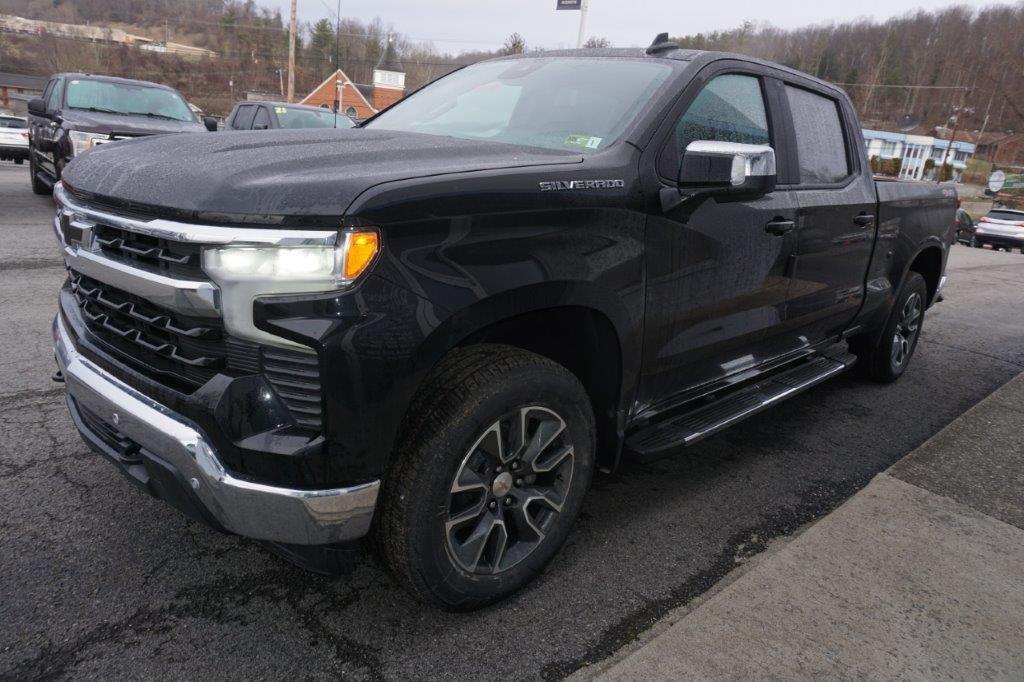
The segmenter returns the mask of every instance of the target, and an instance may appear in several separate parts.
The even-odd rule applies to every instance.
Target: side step
[[[832,357],[820,356],[792,368],[780,372],[690,411],[651,425],[629,436],[625,445],[638,455],[652,455],[672,448],[691,445],[719,431],[816,385],[846,370],[856,361],[856,356],[845,352]]]

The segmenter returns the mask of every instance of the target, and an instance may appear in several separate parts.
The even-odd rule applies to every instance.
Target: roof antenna
[[[646,50],[646,54],[650,55],[654,55],[679,49],[678,44],[669,40],[669,35],[666,31],[657,35],[651,45]]]

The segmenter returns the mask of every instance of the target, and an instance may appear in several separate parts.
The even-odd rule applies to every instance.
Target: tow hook
[[[65,379],[63,375],[61,370],[58,369],[52,373],[51,378],[53,382],[60,383],[64,383]]]

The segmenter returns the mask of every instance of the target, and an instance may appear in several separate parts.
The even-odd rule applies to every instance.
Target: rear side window
[[[770,139],[765,104],[759,79],[753,76],[736,74],[726,74],[714,78],[700,92],[676,124],[671,143],[659,161],[659,170],[664,177],[675,177],[678,171],[679,161],[690,143],[696,141],[723,141],[750,144],[769,145]]]
[[[800,88],[787,85],[785,89],[795,129],[801,184],[825,184],[838,182],[850,175],[850,167],[837,103],[833,100]]]
[[[252,127],[253,119],[255,112],[255,106],[251,105],[241,105],[238,109],[232,122],[231,127],[236,130],[247,130]]]

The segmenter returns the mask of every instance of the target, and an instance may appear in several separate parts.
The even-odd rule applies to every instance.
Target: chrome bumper
[[[69,397],[138,445],[173,466],[188,484],[206,511],[227,531],[256,539],[299,545],[324,545],[355,539],[368,533],[377,500],[379,481],[346,488],[319,490],[299,490],[275,487],[238,479],[226,471],[212,445],[196,425],[129,387],[78,353],[59,314],[53,322],[53,339],[56,359],[64,376]]]

